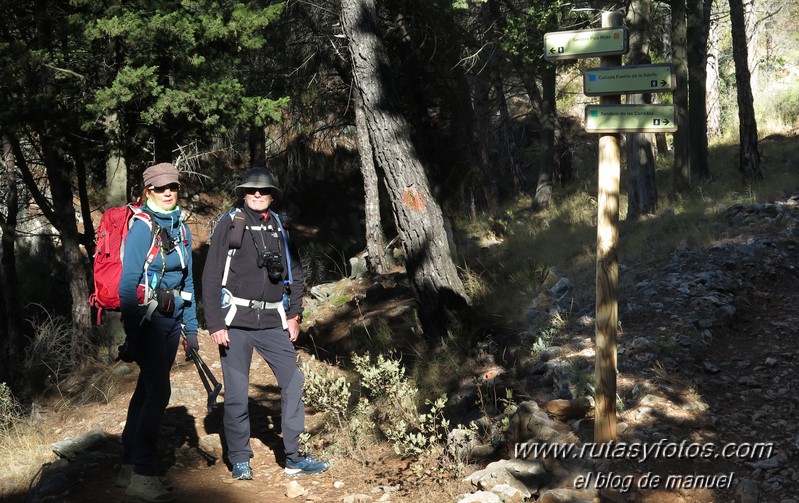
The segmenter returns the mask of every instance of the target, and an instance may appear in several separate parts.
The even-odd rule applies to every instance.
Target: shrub
[[[0,381],[0,433],[4,432],[11,428],[21,416],[21,407],[9,388],[6,383]]]
[[[311,406],[322,412],[329,413],[337,419],[339,426],[343,424],[347,411],[351,394],[350,385],[342,375],[337,376],[333,371],[319,364],[313,356],[310,361],[303,363],[302,369],[305,376],[304,391],[304,396],[306,404]]]
[[[395,453],[415,460],[414,469],[418,474],[434,465],[438,472],[447,472],[462,466],[446,445],[449,423],[443,414],[446,397],[425,401],[425,412],[420,412],[417,402],[419,391],[405,373],[405,369],[398,360],[387,358],[380,354],[374,359],[368,354],[352,356],[354,369],[359,378],[358,401],[353,408],[348,407],[351,397],[350,385],[344,377],[326,369],[320,369],[314,359],[302,366],[306,376],[305,393],[307,403],[335,417],[342,431],[336,433],[338,441],[344,436],[351,441],[347,442],[348,454],[363,453],[364,440],[375,439],[381,436],[390,442]]]
[[[32,386],[58,389],[60,383],[72,370],[71,350],[72,336],[72,328],[64,318],[46,312],[43,318],[29,320],[34,330],[33,340],[27,349],[24,363],[25,375],[29,376]]]

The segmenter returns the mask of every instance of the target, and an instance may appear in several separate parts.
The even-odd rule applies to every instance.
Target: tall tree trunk
[[[739,154],[739,165],[744,183],[764,178],[760,166],[760,156],[758,148],[758,139],[757,126],[753,104],[750,73],[748,63],[748,50],[745,33],[746,28],[745,24],[743,0],[729,0],[734,59],[737,90],[737,102],[738,108],[740,145]]]
[[[389,269],[385,252],[386,239],[381,224],[378,174],[375,168],[372,146],[364,114],[361,95],[355,92],[355,120],[358,148],[361,165],[361,172],[364,180],[365,202],[365,222],[368,259],[371,270],[377,274],[386,274]]]
[[[43,158],[51,192],[55,219],[51,222],[58,231],[61,244],[60,251],[64,260],[70,294],[72,319],[71,360],[75,368],[81,368],[86,362],[87,337],[91,333],[90,308],[88,301],[89,290],[86,263],[83,255],[80,250],[80,239],[76,223],[73,199],[72,182],[70,178],[71,170],[57,144],[57,140],[52,132],[46,130],[40,136],[42,143]]]
[[[249,148],[250,164],[251,167],[264,167],[266,159],[266,136],[264,127],[254,126],[249,130],[248,144]]]
[[[703,180],[709,179],[711,175],[708,162],[708,147],[706,113],[706,76],[707,53],[708,27],[709,13],[704,12],[704,0],[687,0],[687,28],[689,79],[689,93],[688,97],[689,109],[690,163],[692,174],[696,179]]]
[[[668,23],[663,22],[661,27],[662,31],[662,53],[666,55],[673,55],[672,31],[670,27],[671,19],[668,17]],[[653,136],[655,137],[656,153],[656,158],[659,156],[665,156],[669,153],[668,143],[666,137],[666,133],[657,133]],[[652,94],[652,103],[655,104],[662,103],[658,94]]]
[[[505,24],[499,3],[495,0],[488,0],[487,4],[481,7],[481,21],[483,25],[483,32],[489,39],[484,42],[496,45],[489,53],[487,66],[499,115],[498,134],[498,144],[502,151],[503,166],[507,171],[507,175],[512,182],[515,195],[520,194],[527,184],[521,168],[520,156],[520,150],[513,133],[513,126],[506,95],[501,62],[505,59],[505,55],[500,45],[493,42],[502,38],[499,28]]]
[[[487,81],[479,75],[469,79],[472,84],[472,134],[471,142],[475,147],[474,157],[477,163],[476,170],[471,178],[473,186],[482,191],[489,215],[496,218],[499,214],[499,208],[496,182],[496,178],[487,174],[490,164],[490,126],[491,122],[490,95],[490,87]]]
[[[556,66],[551,63],[546,63],[541,73],[542,77],[542,107],[540,119],[541,124],[539,142],[539,168],[538,179],[533,202],[533,208],[539,210],[549,207],[552,201],[552,195],[554,175],[554,140],[557,121],[556,110]]]
[[[654,211],[657,204],[657,189],[655,181],[655,169],[653,135],[649,133],[631,133],[626,136],[627,180],[627,188],[628,204],[627,219],[630,220]],[[649,35],[651,27],[651,0],[633,0],[627,13],[627,24],[630,29],[629,51],[627,57],[627,64],[633,65],[652,63],[649,54]],[[652,103],[651,94],[633,94],[627,96],[627,103],[632,104]]]
[[[74,157],[78,190],[78,195],[80,206],[80,213],[82,222],[83,232],[79,234],[79,242],[86,250],[87,257],[93,257],[95,250],[94,228],[91,216],[91,208],[88,191],[86,167],[83,157],[78,153]]]
[[[468,299],[452,258],[452,252],[445,230],[444,218],[438,203],[433,199],[425,173],[410,139],[409,125],[399,112],[395,97],[391,91],[390,64],[378,33],[375,0],[343,0],[341,12],[342,27],[348,39],[357,90],[362,96],[364,113],[377,164],[384,177],[391,201],[395,220],[406,256],[406,268],[419,304],[420,319],[426,334],[432,337],[444,336],[458,321],[459,316],[465,315]]]
[[[518,195],[523,191],[528,184],[521,167],[519,147],[513,133],[513,126],[503,82],[501,70],[496,62],[496,58],[492,58],[492,83],[499,113],[499,146],[504,155],[502,156],[505,160],[502,165],[507,169],[509,178],[511,179],[515,194]]]
[[[7,135],[2,135],[3,169],[7,183],[4,204],[7,213],[4,218],[0,213],[0,225],[2,225],[2,249],[0,253],[0,294],[2,298],[1,312],[4,322],[0,328],[0,363],[0,382],[6,382],[14,386],[22,376],[20,372],[25,346],[21,324],[15,250],[17,219],[19,207],[16,170],[11,142]]]
[[[708,25],[708,42],[706,76],[706,87],[707,129],[710,136],[717,137],[722,134],[720,94],[720,84],[721,80],[719,62],[718,22],[710,16],[713,0],[705,0],[705,10],[706,14],[710,19]]]
[[[760,67],[759,69],[757,50],[759,43],[759,26],[757,16],[757,12],[755,4],[755,0],[743,0],[744,19],[745,27],[745,39],[748,50],[747,55],[747,64],[750,75],[750,87],[752,91],[753,100],[758,98],[757,94],[759,89],[757,85]]]
[[[563,133],[559,130],[556,105],[556,82],[557,72],[555,64],[547,61],[537,66],[541,80],[541,95],[533,81],[526,87],[532,102],[538,102],[539,106],[540,127],[539,148],[539,171],[533,203],[533,209],[542,209],[548,207],[552,202],[552,194],[555,172],[556,135],[558,140],[558,149],[559,153],[564,151]],[[558,26],[557,12],[551,9],[546,20],[546,28],[550,31],[556,30]],[[569,163],[569,173],[561,172],[561,180],[571,176]]]
[[[52,217],[49,222],[58,230],[61,243],[60,251],[63,258],[69,287],[71,304],[71,362],[74,368],[81,368],[86,362],[87,338],[91,332],[88,278],[86,263],[80,249],[80,239],[77,227],[73,197],[71,173],[60,145],[61,139],[58,128],[50,117],[44,117],[39,125],[38,136],[41,146],[42,159],[47,175],[52,198]],[[49,15],[47,0],[36,0],[34,7],[37,21],[37,45],[43,51],[50,51],[52,40],[52,20]],[[56,96],[55,78],[51,69],[43,68],[41,76],[41,92],[45,98],[55,102]]]
[[[691,187],[690,146],[690,128],[688,112],[688,68],[687,51],[686,0],[674,0],[671,2],[672,8],[672,59],[675,66],[676,82],[676,88],[673,93],[673,99],[675,107],[675,119],[677,130],[674,134],[673,183],[673,190],[678,193],[688,191]]]
[[[111,207],[123,205],[128,202],[128,190],[127,186],[128,172],[127,165],[121,142],[123,137],[121,123],[117,113],[111,113],[105,119],[105,129],[110,145],[105,164],[106,168],[106,209]]]

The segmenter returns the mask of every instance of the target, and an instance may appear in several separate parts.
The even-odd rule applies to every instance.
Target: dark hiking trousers
[[[181,332],[181,321],[174,318],[154,316],[151,321],[145,321],[139,332],[137,343],[137,361],[140,371],[136,387],[129,404],[126,423],[122,435],[123,451],[121,464],[133,464],[135,473],[149,476],[161,474],[157,462],[157,444],[160,425],[171,394],[170,371],[175,359]]]
[[[248,406],[249,375],[253,349],[261,355],[273,371],[281,391],[281,426],[285,453],[287,458],[299,461],[299,436],[304,430],[304,405],[302,401],[302,392],[304,377],[297,364],[297,353],[286,331],[279,327],[270,329],[258,330],[230,328],[228,333],[230,341],[227,349],[220,347],[221,360],[224,380],[224,428],[228,452],[228,457],[231,464],[248,461],[254,455],[250,445],[250,426]]]

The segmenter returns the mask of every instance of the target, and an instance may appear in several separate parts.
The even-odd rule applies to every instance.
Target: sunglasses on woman
[[[157,193],[162,193],[166,191],[168,189],[172,192],[177,192],[180,188],[180,184],[176,183],[172,183],[164,186],[158,187],[150,187],[150,190]]]

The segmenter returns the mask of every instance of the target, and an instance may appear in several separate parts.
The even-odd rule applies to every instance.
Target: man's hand
[[[186,334],[183,343],[184,348],[186,355],[186,360],[191,360],[191,351],[194,350],[199,352],[199,346],[198,337],[196,333],[194,334]]]
[[[297,318],[292,318],[287,320],[288,329],[289,337],[291,342],[296,342],[299,336],[299,322]]]
[[[212,340],[218,345],[227,347],[230,340],[228,334],[228,329],[225,328],[217,331],[211,334]]]

